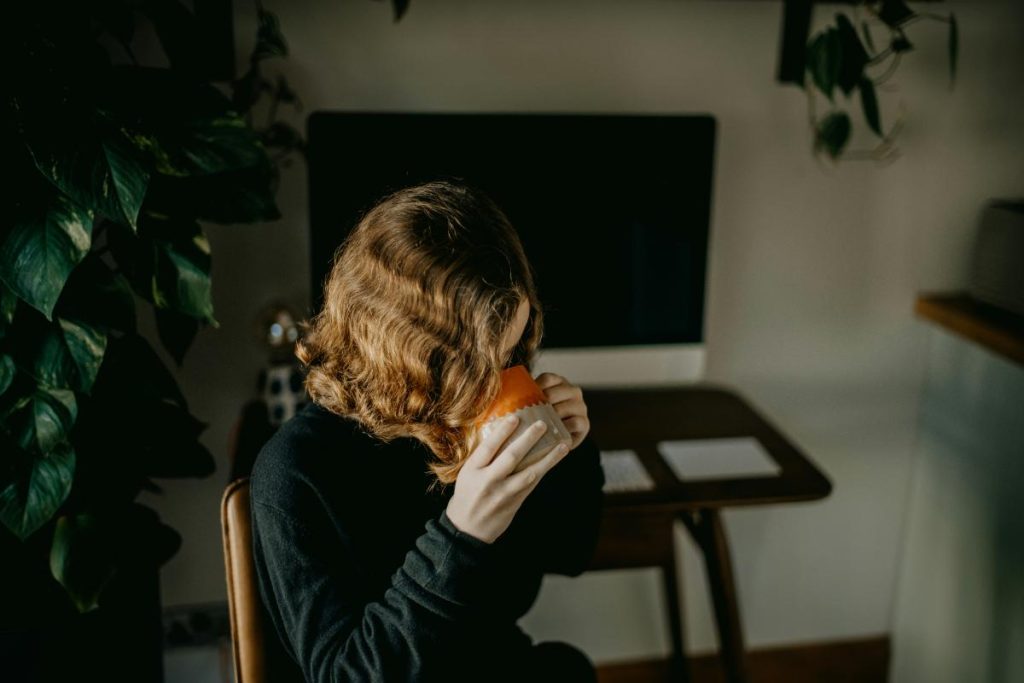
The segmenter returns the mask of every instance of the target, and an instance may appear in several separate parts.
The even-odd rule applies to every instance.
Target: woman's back
[[[524,504],[511,528],[491,545],[458,531],[443,514],[451,490],[429,492],[428,450],[415,439],[401,438],[385,444],[363,430],[356,421],[335,415],[311,402],[277,432],[258,455],[251,477],[254,546],[257,577],[263,598],[281,641],[311,681],[339,680],[330,672],[344,671],[351,680],[433,680],[433,673],[451,680],[464,664],[467,674],[480,674],[479,667],[522,654],[532,641],[514,624],[536,600],[545,563],[586,561],[592,549],[584,526],[576,536],[560,541],[557,555],[551,556],[550,536],[537,531],[538,514],[557,515],[563,510],[594,516],[594,477],[601,475],[595,446],[587,440],[545,477],[547,496],[539,487],[531,494],[533,516]],[[575,480],[570,490],[555,491],[555,484]],[[556,509],[534,509],[562,499]],[[548,527],[564,528],[554,519]]]

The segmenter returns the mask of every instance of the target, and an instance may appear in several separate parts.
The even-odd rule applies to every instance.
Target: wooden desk
[[[748,683],[742,629],[725,528],[718,510],[722,507],[813,500],[828,496],[832,484],[813,463],[733,390],[707,385],[690,386],[618,389],[583,388],[593,438],[602,450],[634,449],[655,483],[654,490],[606,494],[601,534],[591,569],[633,568],[653,566],[661,568],[668,605],[673,650],[672,669],[676,680],[688,681],[673,539],[673,521],[680,519],[703,551],[716,618],[722,659],[730,683]],[[745,437],[756,437],[782,470],[779,476],[680,482],[657,451],[657,443],[664,440]]]

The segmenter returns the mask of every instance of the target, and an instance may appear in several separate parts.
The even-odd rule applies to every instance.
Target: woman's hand
[[[572,437],[572,443],[569,449],[574,449],[583,441],[590,429],[590,423],[587,414],[587,407],[583,399],[582,391],[580,387],[569,382],[565,377],[552,373],[542,373],[535,380],[538,385],[544,392],[548,400],[552,405]]]
[[[457,477],[454,492],[446,508],[447,515],[456,528],[488,543],[492,543],[508,528],[522,503],[545,474],[566,455],[569,449],[562,443],[554,447],[538,460],[518,471],[518,464],[549,427],[540,420],[506,445],[505,440],[515,431],[519,418],[513,415],[498,420],[499,425],[480,442],[464,463]]]

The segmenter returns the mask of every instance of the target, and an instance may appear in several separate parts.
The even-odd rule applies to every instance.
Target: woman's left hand
[[[565,378],[557,374],[545,372],[539,375],[535,380],[561,419],[572,438],[570,449],[576,448],[583,440],[589,432],[590,424],[587,414],[587,407],[583,399],[582,391],[580,387],[571,383]]]

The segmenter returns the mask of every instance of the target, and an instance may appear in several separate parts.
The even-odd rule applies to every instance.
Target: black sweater
[[[495,680],[518,678],[529,673],[514,670],[533,641],[515,623],[534,604],[544,572],[578,576],[589,564],[597,539],[604,479],[597,446],[589,436],[546,475],[521,506],[509,529],[491,545],[457,529],[444,512],[454,487],[428,494],[430,451],[412,437],[385,443],[368,434],[357,421],[339,416],[311,402],[284,424],[259,453],[250,478],[256,577],[266,610],[283,645],[309,682],[376,681]]]

